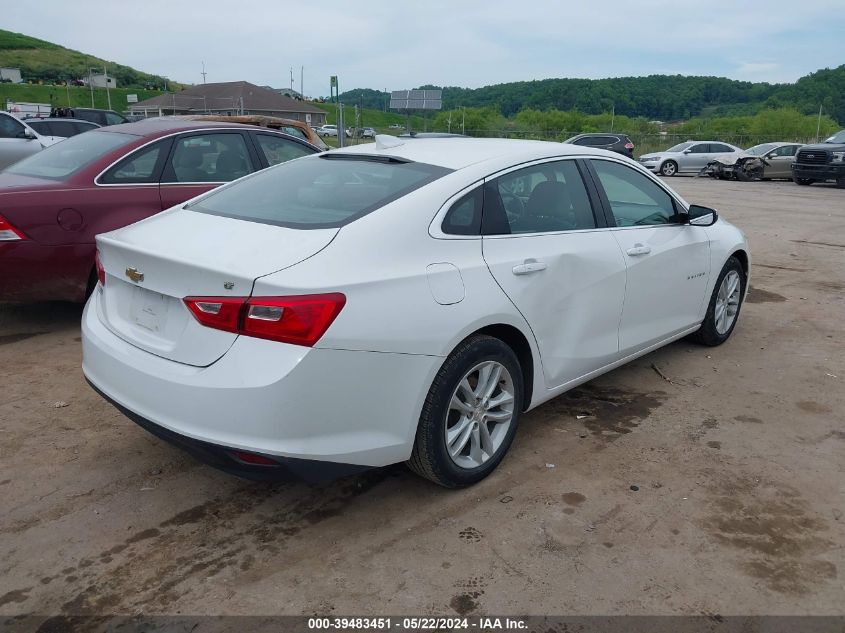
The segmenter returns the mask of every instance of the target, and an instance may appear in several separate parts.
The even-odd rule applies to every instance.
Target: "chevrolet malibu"
[[[330,477],[400,462],[444,487],[477,483],[499,465],[513,440],[521,414],[583,382],[686,335],[712,347],[728,340],[736,324],[749,279],[749,253],[743,234],[709,208],[689,204],[634,161],[603,150],[544,142],[463,138],[406,140],[379,135],[375,144],[301,158],[246,177],[151,218],[97,237],[99,281],[83,312],[83,370],[92,386],[142,427],[229,472],[255,478]]]

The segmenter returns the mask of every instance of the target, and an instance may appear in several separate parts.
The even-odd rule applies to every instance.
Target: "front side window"
[[[691,149],[691,153],[697,154],[706,153],[710,153],[710,145],[705,143],[701,143],[694,145]]]
[[[77,135],[50,146],[6,168],[5,173],[12,173],[25,176],[58,180],[62,180],[110,152],[139,139],[137,135],[100,131]]]
[[[617,226],[622,227],[677,223],[677,214],[674,203],[670,195],[645,175],[627,166],[615,162],[593,159],[592,163],[610,205]]]
[[[256,136],[260,148],[269,165],[274,165],[315,153],[315,150],[301,144],[282,137],[269,134],[259,133]]]
[[[187,207],[193,211],[256,222],[301,229],[334,228],[347,224],[427,184],[452,170],[422,163],[405,162],[362,155],[328,153],[270,167],[240,182],[216,190]]]
[[[689,148],[694,144],[690,142],[685,142],[674,146],[666,150],[667,153],[680,153]]]
[[[24,138],[24,126],[18,121],[11,116],[0,115],[0,138]]]
[[[157,182],[157,167],[163,148],[168,143],[165,139],[135,152],[110,169],[101,177],[100,182],[107,184],[133,184]]]
[[[793,157],[797,151],[799,146],[797,145],[785,145],[778,148],[777,153],[776,151],[777,156],[788,157]]]
[[[244,176],[252,171],[245,139],[240,133],[209,133],[198,135],[184,136],[176,140],[168,171],[163,179],[167,182],[185,183],[228,182]]]
[[[596,221],[587,191],[575,161],[565,160],[530,166],[501,176],[490,183],[485,194],[484,234],[514,234],[579,230],[596,228]]]

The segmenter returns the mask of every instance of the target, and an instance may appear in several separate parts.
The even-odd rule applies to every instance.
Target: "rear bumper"
[[[839,165],[833,165],[829,164],[821,165],[809,165],[792,163],[792,170],[793,176],[804,179],[825,180],[835,180],[845,178],[845,164]]]
[[[259,465],[247,463],[237,456],[238,449],[202,441],[171,431],[129,410],[107,395],[88,380],[89,385],[107,401],[117,408],[124,415],[155,436],[187,452],[200,461],[230,474],[255,481],[277,481],[302,480],[312,483],[327,481],[361,472],[371,467],[314,460],[307,460],[262,454],[256,454],[277,463],[273,465]]]
[[[204,461],[216,462],[222,452],[226,458],[217,466],[234,472],[228,451],[238,450],[276,457],[289,470],[300,470],[294,459],[327,462],[326,470],[336,472],[338,464],[371,467],[382,466],[406,460],[410,456],[423,399],[443,358],[431,356],[307,348],[240,336],[224,356],[208,367],[198,367],[167,360],[129,344],[106,327],[99,317],[100,290],[95,291],[85,308],[82,321],[83,373],[92,386],[138,423],[167,440],[215,458]]]

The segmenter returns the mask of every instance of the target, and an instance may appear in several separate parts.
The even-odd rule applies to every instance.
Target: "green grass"
[[[7,84],[0,84],[0,109],[6,110],[6,101],[48,103],[55,107],[92,107],[91,100],[91,90],[87,87],[19,84]],[[120,113],[128,109],[126,94],[137,94],[139,102],[163,93],[156,91],[132,88],[117,88],[110,91],[112,109]],[[106,90],[94,88],[94,108],[108,108]]]

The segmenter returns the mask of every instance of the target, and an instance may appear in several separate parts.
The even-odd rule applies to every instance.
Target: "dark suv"
[[[573,137],[563,142],[565,143],[602,149],[616,152],[633,159],[633,152],[634,146],[630,139],[627,135],[615,133],[585,133]]]
[[[65,116],[92,122],[102,126],[106,126],[120,124],[128,122],[126,118],[120,114],[112,110],[108,110],[91,108],[62,108],[63,113],[51,116]]]
[[[845,189],[845,129],[827,139],[822,143],[802,146],[797,153],[795,161],[792,165],[792,171],[793,181],[800,185],[809,185],[815,182],[822,182],[828,180],[834,180],[838,187]]]

